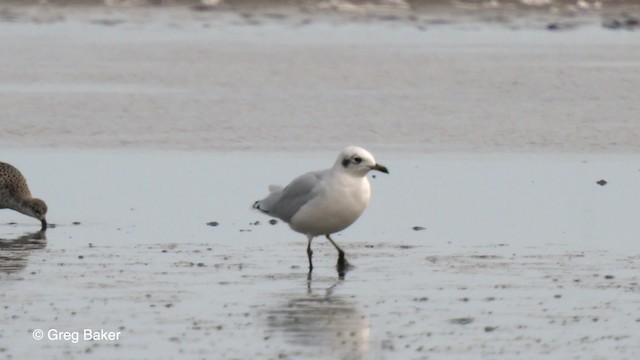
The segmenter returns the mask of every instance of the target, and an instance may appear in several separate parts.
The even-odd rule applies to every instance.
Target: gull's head
[[[372,154],[362,148],[355,146],[349,146],[342,151],[338,157],[334,168],[342,169],[348,173],[360,176],[364,176],[371,170],[376,170],[389,174],[388,169],[384,166],[376,162]]]

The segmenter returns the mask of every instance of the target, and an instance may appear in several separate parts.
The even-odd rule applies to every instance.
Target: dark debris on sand
[[[640,15],[632,15],[626,12],[623,12],[618,15],[610,18],[603,21],[602,26],[608,29],[615,30],[634,30],[640,28]]]
[[[450,323],[455,324],[462,325],[466,325],[471,323],[475,320],[473,318],[469,317],[464,317],[462,318],[454,318],[449,320]]]
[[[555,31],[570,30],[574,29],[578,27],[578,25],[572,23],[560,22],[551,22],[547,24],[546,29],[550,31]]]
[[[211,221],[211,222],[206,223],[206,225],[215,227],[219,225],[219,222],[215,221]]]

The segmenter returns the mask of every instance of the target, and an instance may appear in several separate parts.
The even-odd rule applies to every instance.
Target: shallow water
[[[377,151],[371,148],[378,161],[389,167],[391,175],[377,174],[372,181],[373,200],[369,208],[358,222],[335,237],[354,267],[340,280],[335,268],[337,257],[334,248],[322,237],[314,240],[315,271],[309,280],[306,269],[305,237],[250,210],[251,202],[265,194],[268,183],[283,183],[305,170],[323,168],[333,163],[334,153],[296,153],[137,151],[6,150],[2,159],[20,166],[34,194],[49,202],[51,228],[43,239],[19,237],[38,228],[38,222],[4,209],[0,216],[0,279],[0,354],[7,359],[39,358],[72,359],[91,353],[94,358],[217,358],[376,359],[439,357],[469,359],[481,356],[500,358],[547,356],[562,359],[581,354],[597,358],[631,358],[639,352],[637,301],[640,244],[634,235],[638,233],[640,167],[629,155],[432,155]],[[121,332],[117,341],[84,341],[81,333],[86,329]],[[79,340],[48,340],[49,329],[79,333]],[[37,341],[31,337],[34,329],[44,329],[45,339]],[[595,183],[602,178],[609,182],[603,187]]]

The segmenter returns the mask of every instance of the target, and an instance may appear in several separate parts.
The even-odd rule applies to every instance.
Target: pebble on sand
[[[466,325],[471,323],[475,320],[473,318],[469,317],[464,317],[462,318],[456,318],[450,319],[450,323],[455,324],[462,325]]]

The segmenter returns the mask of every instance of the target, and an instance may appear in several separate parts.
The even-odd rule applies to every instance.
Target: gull
[[[313,271],[311,243],[314,237],[324,235],[338,251],[338,268],[344,268],[347,264],[344,251],[334,242],[330,235],[345,229],[356,221],[364,211],[369,203],[371,191],[369,181],[366,176],[370,170],[376,170],[388,174],[388,169],[375,161],[374,157],[365,149],[355,146],[349,146],[340,153],[332,168],[324,170],[306,173],[296,178],[285,187],[270,185],[269,189],[270,193],[263,199],[255,202],[252,207],[267,215],[280,219],[288,224],[292,230],[306,235],[308,239],[307,253],[309,262],[309,272]]]
[[[47,206],[43,200],[32,197],[25,178],[16,168],[9,164],[0,162],[0,209],[11,209],[26,215],[37,219],[41,221],[41,231],[46,230],[47,226],[46,218]]]

